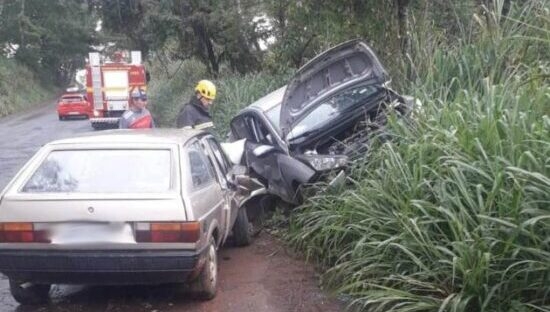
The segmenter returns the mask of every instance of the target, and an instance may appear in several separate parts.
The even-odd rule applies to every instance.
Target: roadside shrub
[[[491,25],[480,22],[480,35],[473,40],[465,40],[453,47],[437,45],[417,47],[414,63],[417,79],[406,86],[423,102],[422,110],[416,112],[413,125],[391,118],[389,128],[395,140],[376,144],[363,163],[354,168],[349,187],[336,194],[323,194],[310,198],[293,216],[288,239],[328,270],[323,281],[352,298],[351,305],[365,311],[548,311],[550,307],[550,88],[548,81],[550,62],[546,47],[550,46],[549,11],[545,1],[532,1],[513,11],[510,18],[500,17],[497,12],[489,12]]]
[[[51,90],[54,90],[53,85],[49,86],[44,86],[34,74],[27,68],[23,65],[17,63],[14,59],[10,59],[0,56],[0,117],[12,113],[30,108],[35,105],[40,104],[45,100],[53,98],[54,94]]]

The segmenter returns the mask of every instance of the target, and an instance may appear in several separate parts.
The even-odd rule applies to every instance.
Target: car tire
[[[14,299],[18,302],[23,305],[33,305],[40,304],[48,302],[49,297],[49,293],[51,286],[50,284],[41,284],[23,283],[9,278],[10,291]]]
[[[217,257],[216,244],[214,238],[211,238],[208,246],[206,252],[205,258],[205,262],[201,271],[195,280],[192,281],[190,285],[191,292],[193,293],[196,298],[203,300],[210,300],[214,298],[216,294],[217,288],[217,281],[218,277],[217,266]]]
[[[248,217],[246,207],[241,207],[238,212],[236,220],[233,227],[233,236],[235,245],[240,246],[247,246],[251,244],[252,240],[252,229]]]
[[[65,119],[66,118],[60,115],[58,117],[60,121]]]

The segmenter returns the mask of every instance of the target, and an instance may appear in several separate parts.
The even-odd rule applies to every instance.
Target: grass
[[[481,20],[474,36],[451,46],[440,44],[417,46],[411,63],[417,79],[403,84],[424,103],[422,110],[417,112],[413,123],[390,119],[390,130],[395,139],[384,143],[378,142],[364,162],[353,169],[349,187],[334,194],[321,194],[313,197],[293,215],[288,240],[327,270],[323,281],[351,299],[351,307],[367,311],[550,311],[550,96],[549,73],[550,21],[547,1],[531,1],[521,8],[516,8],[507,20],[495,12],[487,12],[488,19]]]
[[[53,86],[46,86],[26,67],[17,63],[12,59],[6,59],[0,55],[0,117],[23,110],[25,110],[40,104],[47,99],[51,99],[54,95]]]

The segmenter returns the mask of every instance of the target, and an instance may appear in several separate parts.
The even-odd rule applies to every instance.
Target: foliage
[[[25,109],[42,102],[44,99],[52,97],[51,87],[43,86],[33,72],[24,66],[11,59],[6,59],[0,55],[0,116],[3,116]]]
[[[205,77],[207,70],[203,64],[197,60],[171,61],[166,65],[156,59],[149,67],[152,73],[152,78],[149,88],[151,96],[150,107],[151,111],[159,125],[167,127],[175,126],[175,119],[182,106],[194,95],[194,88],[197,82]],[[216,126],[216,131],[223,139],[228,132],[230,119],[240,110],[265,94],[283,85],[288,77],[288,73],[271,74],[263,73],[241,75],[230,71],[222,71],[221,75],[213,81],[217,87],[217,97],[211,112]]]
[[[258,14],[256,2],[251,0],[209,1],[180,0],[176,1],[128,0],[106,1],[95,0],[94,5],[101,14],[104,28],[113,36],[126,40],[119,40],[119,46],[125,47],[138,48],[145,52],[151,51],[151,54],[164,53],[165,45],[170,45],[177,42],[177,49],[168,57],[180,59],[194,58],[199,60],[205,64],[211,73],[218,74],[224,62],[230,65],[233,70],[243,73],[258,70],[260,66],[260,59],[261,53],[258,41],[263,35],[253,17]]]
[[[389,130],[395,139],[373,147],[370,155],[353,169],[350,186],[334,194],[322,194],[312,198],[294,214],[289,240],[328,269],[324,277],[326,282],[351,297],[353,306],[367,311],[544,311],[550,309],[550,142],[549,70],[548,47],[550,43],[549,12],[546,0],[536,0],[511,9],[510,17],[502,17],[499,10],[484,12],[484,18],[478,18],[476,35],[449,46],[443,41],[413,46],[414,58],[410,60],[417,79],[404,85],[424,103],[411,123],[391,118]]]
[[[14,54],[16,60],[24,64],[38,73],[42,74],[42,79],[62,85],[68,84],[72,79],[76,70],[84,65],[84,56],[88,53],[90,45],[94,43],[93,32],[95,26],[85,4],[80,1],[72,0],[38,1],[12,0],[0,3],[0,46],[6,47],[5,54]]]

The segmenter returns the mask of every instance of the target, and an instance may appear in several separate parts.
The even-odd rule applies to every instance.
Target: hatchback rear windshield
[[[166,192],[170,189],[171,181],[171,153],[169,149],[159,150],[66,150],[52,151],[41,164],[20,191],[24,193],[148,193]]]
[[[79,102],[83,100],[83,98],[79,96],[74,96],[70,97],[63,97],[62,100],[64,102]]]

